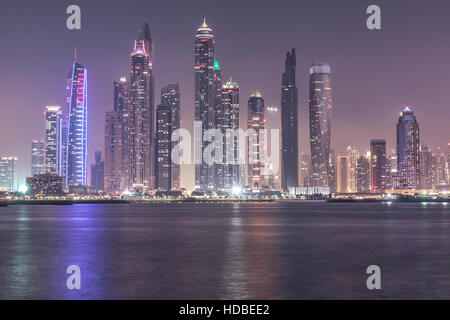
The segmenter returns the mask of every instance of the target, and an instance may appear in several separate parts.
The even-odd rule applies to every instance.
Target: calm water
[[[87,299],[268,299],[431,298],[450,299],[450,205],[410,203],[389,204],[377,203],[356,204],[298,203],[241,203],[173,204],[131,205],[13,206],[0,209],[0,298]],[[380,265],[382,272],[382,290],[376,292],[366,289],[366,267],[373,264]],[[66,267],[73,264],[79,265],[82,273],[82,287],[80,291],[66,289]]]

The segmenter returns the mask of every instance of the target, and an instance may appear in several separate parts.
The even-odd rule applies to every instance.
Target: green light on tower
[[[219,64],[215,58],[214,60],[214,70],[220,70],[220,68]]]

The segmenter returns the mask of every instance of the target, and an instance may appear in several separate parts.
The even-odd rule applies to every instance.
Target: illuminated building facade
[[[296,67],[296,58],[295,49],[292,49],[291,52],[287,52],[285,63],[285,70],[282,75],[281,94],[281,120],[282,148],[281,152],[282,164],[281,168],[282,172],[281,175],[282,189],[286,191],[290,188],[298,186],[298,100],[298,89],[296,85],[296,79],[295,75]]]
[[[309,105],[310,135],[311,163],[312,168],[311,181],[313,186],[317,186],[330,187],[330,168],[329,164],[330,154],[331,132],[332,106],[331,71],[330,63],[317,63],[310,66],[310,72]]]
[[[262,147],[260,139],[260,130],[265,129],[265,118],[264,101],[260,92],[257,91],[251,95],[248,101],[248,130],[253,130],[255,137],[252,139],[248,138],[248,159],[247,163],[248,167],[248,186],[252,189],[261,190],[264,185],[264,178],[262,174],[263,165],[261,162],[261,149]],[[253,145],[249,144],[253,143]]]
[[[45,157],[45,143],[44,141],[36,140],[32,140],[31,148],[32,146],[31,155],[31,175],[42,174],[44,173]]]
[[[70,73],[70,89],[67,94],[70,94],[69,103],[67,146],[66,179],[66,186],[81,185],[87,185],[87,134],[88,121],[87,117],[88,113],[87,88],[87,69],[75,60]]]
[[[370,162],[371,192],[383,192],[386,188],[386,179],[387,181],[386,172],[386,164],[387,160],[386,155],[386,141],[380,139],[370,140],[370,155],[371,153]]]
[[[128,137],[129,175],[130,184],[133,189],[143,192],[148,189],[152,189],[154,185],[153,166],[154,168],[154,148],[153,144],[154,126],[154,96],[153,59],[153,43],[148,23],[146,23],[140,31],[139,39],[134,41],[134,46],[131,56],[130,85],[130,106],[128,116],[127,133]]]
[[[180,96],[180,90],[178,84],[169,84],[169,85],[161,89],[161,105],[165,106],[169,106],[171,110],[171,128],[172,132],[173,132],[181,127],[181,119]],[[170,164],[171,166],[171,189],[178,190],[181,188],[181,165],[175,163],[174,164],[172,160]],[[173,148],[174,144],[171,142],[170,153]],[[171,138],[169,135],[169,141]],[[156,170],[155,172],[155,178],[156,176]]]
[[[420,146],[419,131],[419,125],[415,116],[408,105],[406,106],[401,114],[400,114],[397,125],[397,148],[398,162],[399,188],[404,189],[413,189],[418,188],[419,184],[420,171],[419,150]]]
[[[196,160],[195,171],[195,189],[204,191],[214,189],[216,182],[215,165],[209,165],[203,161],[203,149],[211,142],[207,141],[203,141],[204,132],[209,129],[213,129],[217,128],[216,120],[217,86],[215,79],[216,72],[214,68],[214,49],[215,43],[212,29],[206,23],[205,19],[202,25],[198,28],[195,37],[195,55],[194,59],[195,77],[195,121],[199,121],[202,127],[200,132],[195,135],[195,145],[200,147],[195,147],[195,156]]]
[[[123,76],[118,82],[114,82],[114,110],[106,112],[105,121],[105,151],[104,186],[104,190],[110,193],[124,191],[130,187],[129,182],[129,137],[128,132],[129,128],[128,123],[130,85]]]
[[[26,177],[26,182],[28,190],[28,194],[33,197],[61,196],[65,195],[64,194],[63,189],[63,177],[56,174],[38,174],[31,177]]]
[[[167,105],[158,105],[156,112],[156,135],[155,146],[156,150],[155,173],[155,187],[157,190],[168,191],[172,190],[172,176],[173,170],[171,153],[172,149],[171,137],[172,135],[172,108]]]
[[[370,182],[371,184],[370,175],[370,154],[364,154],[360,156],[359,157],[357,162],[356,179],[356,192],[359,193],[370,193],[371,189]]]
[[[17,157],[0,157],[0,191],[13,192],[17,191],[18,189],[17,163],[18,159]]]
[[[239,87],[237,83],[231,79],[223,85],[222,92],[222,121],[221,128],[223,137],[226,137],[223,147],[224,148],[223,155],[224,159],[223,170],[223,189],[230,190],[241,185],[241,176],[239,160],[239,143],[238,136],[229,134],[229,130],[237,131],[239,128]]]
[[[45,114],[45,161],[44,172],[47,173],[60,174],[61,170],[61,138],[62,140],[61,131],[61,111],[59,106],[47,106]]]
[[[351,193],[351,163],[349,154],[346,152],[342,153],[338,153],[337,158],[337,186],[336,191],[339,193]]]

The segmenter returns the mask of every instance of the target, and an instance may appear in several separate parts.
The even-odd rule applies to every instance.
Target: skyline
[[[438,101],[449,100],[446,96],[448,89],[440,89],[440,85],[449,88],[450,83],[442,81],[428,82],[414,90],[408,90],[412,83],[427,81],[429,76],[418,66],[409,63],[407,68],[410,73],[418,69],[422,71],[421,76],[414,79],[393,76],[386,74],[376,87],[368,92],[361,86],[375,82],[369,75],[379,78],[380,69],[385,70],[386,56],[381,55],[380,62],[369,61],[375,65],[371,69],[369,64],[365,64],[366,69],[358,71],[363,73],[360,77],[367,75],[363,80],[352,77],[356,71],[345,69],[349,62],[339,63],[341,57],[333,52],[343,52],[341,46],[335,44],[326,54],[331,56],[327,57],[319,42],[317,42],[317,49],[309,49],[305,46],[298,46],[296,40],[283,37],[283,45],[272,51],[277,51],[276,55],[262,63],[258,61],[259,69],[269,69],[265,73],[271,76],[265,78],[259,74],[260,70],[254,73],[255,62],[250,62],[244,59],[249,55],[243,50],[236,50],[231,60],[230,53],[223,49],[233,44],[225,31],[230,31],[225,28],[221,17],[212,15],[206,14],[209,25],[213,28],[217,42],[216,55],[220,57],[219,61],[224,73],[224,79],[231,77],[237,81],[241,89],[241,100],[240,109],[241,127],[245,127],[241,119],[245,122],[247,109],[246,102],[253,91],[260,90],[267,106],[280,106],[280,80],[285,52],[291,48],[297,48],[297,85],[299,89],[299,152],[309,152],[308,133],[309,128],[307,108],[308,89],[307,70],[312,62],[330,62],[333,70],[333,133],[331,145],[335,152],[344,151],[347,145],[352,145],[361,150],[368,150],[370,146],[370,139],[385,139],[387,143],[387,154],[395,147],[395,125],[397,116],[405,104],[411,104],[421,124],[421,142],[432,146],[434,152],[439,144],[443,149],[448,143],[448,130],[446,126],[445,112],[448,107],[444,104],[439,105]],[[97,71],[105,67],[105,63],[96,64],[94,58],[89,53],[91,49],[82,48],[92,43],[82,39],[82,34],[86,36],[89,25],[89,4],[80,2],[82,9],[86,13],[81,32],[77,33],[71,33],[60,27],[67,37],[67,54],[61,54],[55,68],[48,69],[46,73],[48,78],[41,82],[46,85],[37,87],[43,92],[29,94],[36,97],[33,102],[23,106],[18,99],[11,99],[8,92],[2,92],[1,97],[2,109],[5,115],[0,121],[0,156],[19,156],[19,162],[20,182],[24,181],[24,176],[30,174],[31,162],[31,139],[43,139],[43,117],[37,118],[43,111],[45,105],[64,105],[64,101],[58,97],[64,96],[63,79],[71,60],[73,47],[77,47],[80,62],[90,70],[89,101],[89,164],[93,163],[94,151],[103,140],[103,124],[105,110],[112,110],[112,83],[124,75],[128,75],[127,68],[129,52],[123,55],[123,51],[129,51],[136,32],[145,21],[149,20],[152,36],[155,40],[155,67],[156,83],[155,92],[159,92],[160,88],[170,83],[179,83],[181,92],[181,103],[183,127],[192,130],[193,122],[192,115],[194,101],[193,96],[193,49],[192,42],[195,31],[203,17],[199,16],[190,23],[195,25],[189,30],[192,36],[182,39],[191,45],[180,52],[184,56],[181,70],[190,69],[188,73],[167,68],[168,62],[160,58],[174,53],[163,50],[165,43],[161,39],[166,29],[159,27],[157,22],[153,23],[151,17],[125,25],[120,19],[119,27],[125,28],[133,34],[128,39],[117,41],[114,49],[121,52],[119,57],[108,50],[104,50],[104,59],[115,65],[120,65],[120,73],[111,77],[111,70]],[[383,31],[372,33],[364,29],[363,5],[357,5],[362,10],[357,15],[359,21],[358,28],[361,33],[375,41],[386,41],[385,37],[392,38],[392,32],[386,33],[386,25],[391,26],[389,12],[383,16]],[[5,141],[4,137],[8,136],[4,130],[11,129],[8,123],[15,123],[16,116],[10,112],[9,108],[3,107],[6,104],[11,104],[24,111],[19,113],[24,123],[29,129],[22,132],[17,132],[13,141]],[[192,179],[194,172],[187,172],[183,169],[182,186],[186,187]],[[405,76],[401,71],[405,68],[405,61],[396,60],[396,69],[391,69],[393,73]],[[347,49],[349,57],[356,46],[362,52],[368,48],[362,48],[364,41]],[[255,49],[254,60],[260,60],[265,54]],[[434,64],[438,65],[445,75],[445,64],[435,60]],[[362,95],[367,106],[360,107],[358,102]],[[268,128],[278,127],[273,124],[274,117],[270,116]],[[311,55],[318,57],[309,60],[304,51],[309,51]],[[404,60],[410,59],[417,53],[411,51]],[[383,9],[385,13],[392,5],[384,4]],[[19,84],[11,81],[5,88]],[[393,47],[391,53],[395,56],[397,47]],[[343,89],[343,83],[349,83],[350,87]],[[363,109],[364,113],[358,114],[354,111]],[[353,59],[352,63],[359,68],[361,67]],[[61,66],[65,68],[61,74],[58,70]],[[26,94],[22,99],[26,101],[30,98]],[[327,4],[326,8],[331,11],[332,5]],[[346,22],[341,20],[340,25],[347,26]],[[8,79],[14,80],[15,75],[13,73]],[[35,72],[31,72],[29,77],[33,78]],[[392,85],[384,91],[383,86]],[[397,24],[394,29],[403,28]],[[240,33],[230,32],[235,36]],[[172,80],[167,80],[169,73]],[[431,56],[439,54],[434,51]],[[43,66],[35,66],[39,70]],[[169,34],[180,36],[173,32]],[[1,79],[3,85],[6,79]],[[359,80],[354,82],[348,79]],[[429,92],[430,86],[434,89]],[[376,102],[380,100],[389,102]],[[245,66],[241,66],[244,60]],[[357,90],[363,90],[363,94]],[[12,74],[5,72],[8,76]],[[428,25],[433,24],[429,21]],[[106,86],[107,90],[102,89]]]

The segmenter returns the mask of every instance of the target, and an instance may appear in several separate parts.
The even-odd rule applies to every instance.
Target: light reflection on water
[[[129,298],[158,299],[230,299],[377,298],[450,298],[450,223],[449,206],[436,203],[391,203],[312,204],[304,203],[174,203],[158,204],[47,206],[12,206],[0,209],[0,298],[85,299],[125,299]],[[367,265],[378,264],[382,271],[382,291],[368,291],[365,286]],[[80,291],[66,289],[66,267],[73,264],[79,265],[82,272],[82,287]]]

